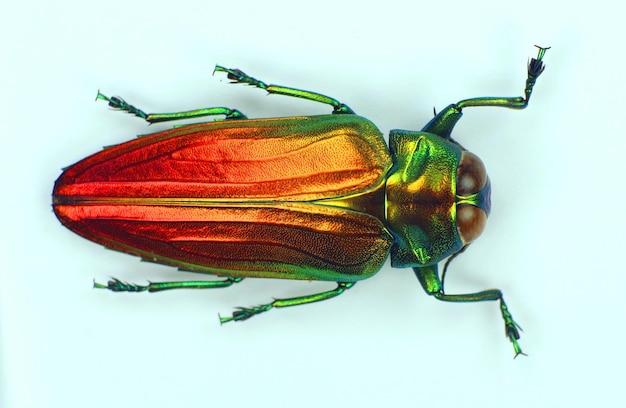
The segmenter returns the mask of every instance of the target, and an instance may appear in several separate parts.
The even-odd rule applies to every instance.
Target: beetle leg
[[[107,101],[110,107],[127,112],[147,121],[147,122],[152,123],[196,118],[209,116],[224,115],[226,120],[239,119],[248,119],[245,115],[238,110],[224,107],[214,107],[194,110],[181,112],[167,113],[152,113],[148,114],[123,100],[122,98],[114,96],[109,98],[98,91],[96,99]]]
[[[354,114],[354,111],[346,105],[333,98],[314,92],[271,84],[269,85],[246,74],[242,71],[238,69],[229,69],[219,65],[216,65],[214,72],[223,72],[227,73],[227,78],[231,80],[235,83],[247,84],[265,90],[270,94],[277,94],[300,98],[326,104],[332,106],[334,114]]]
[[[107,289],[116,292],[141,292],[146,291],[151,292],[155,292],[173,289],[178,289],[183,288],[190,289],[223,288],[231,286],[232,284],[241,282],[244,278],[238,277],[229,277],[224,280],[214,281],[189,281],[167,282],[149,282],[148,285],[140,285],[128,283],[115,278],[108,281],[106,285],[101,284],[94,281],[94,288]]]
[[[546,52],[550,47],[545,48],[537,46],[539,49],[537,58],[532,58],[527,67],[527,79],[524,93],[526,97],[488,97],[474,98],[463,100],[457,103],[457,107],[461,109],[465,107],[484,106],[495,106],[516,109],[523,109],[527,107],[532,91],[537,79],[544,70],[545,66],[542,60]]]
[[[239,307],[230,317],[220,317],[220,322],[225,323],[231,321],[243,321],[253,316],[267,311],[275,307],[277,308],[301,305],[326,300],[338,296],[348,289],[354,286],[355,282],[344,283],[346,282],[337,282],[337,287],[333,290],[305,296],[283,299],[275,299],[273,302],[259,306],[250,308]]]
[[[527,67],[527,76],[524,96],[514,97],[481,97],[462,100],[455,104],[449,105],[436,115],[422,130],[422,131],[436,134],[445,138],[449,138],[452,130],[462,115],[462,109],[468,107],[502,107],[514,109],[523,109],[527,107],[535,84],[537,79],[546,68],[542,60],[546,52],[550,47],[543,47],[535,46],[539,49],[537,58],[532,58]]]
[[[471,302],[494,301],[499,301],[501,314],[505,324],[505,334],[513,344],[516,358],[520,354],[524,354],[521,349],[518,343],[520,336],[519,332],[521,328],[514,320],[503,298],[502,292],[498,289],[491,289],[475,293],[461,294],[445,294],[443,284],[438,275],[437,265],[433,265],[413,269],[416,275],[426,293],[433,296],[439,300],[450,302]]]

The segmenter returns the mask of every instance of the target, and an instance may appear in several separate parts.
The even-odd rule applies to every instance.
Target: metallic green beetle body
[[[274,85],[268,85],[237,70],[216,66],[216,71],[225,72],[233,82],[251,85],[275,93],[332,105],[333,115],[248,120],[239,110],[219,107],[167,114],[147,114],[119,98],[97,95],[111,106],[131,113],[151,123],[223,114],[227,120],[184,126],[142,137],[101,151],[67,168],[54,185],[53,208],[61,222],[76,233],[108,247],[185,270],[224,276],[226,280],[148,283],[145,287],[116,280],[94,286],[117,291],[158,291],[177,288],[225,288],[248,277],[336,281],[337,288],[322,293],[275,301],[258,307],[240,308],[221,322],[243,320],[276,307],[300,305],[332,298],[379,271],[390,253],[392,267],[411,267],[426,292],[440,300],[454,302],[499,301],[507,337],[512,341],[516,355],[521,354],[518,328],[497,288],[469,294],[445,294],[437,263],[460,254],[482,231],[490,211],[490,183],[481,160],[449,137],[465,107],[494,106],[521,109],[526,107],[536,80],[544,68],[542,59],[547,49],[541,47],[537,58],[530,61],[524,97],[486,97],[467,99],[446,107],[420,131],[392,130],[388,151],[381,133],[372,122],[356,115],[346,104],[317,93]]]

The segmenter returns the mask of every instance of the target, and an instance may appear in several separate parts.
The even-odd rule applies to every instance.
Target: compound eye
[[[457,205],[456,218],[457,228],[464,245],[469,244],[481,235],[486,225],[487,217],[485,211],[478,207],[467,204]]]
[[[457,175],[456,192],[457,196],[466,197],[471,196],[479,192],[486,186],[488,179],[485,167],[481,159],[473,153],[467,151],[463,151],[457,171]],[[468,203],[457,204],[456,218],[457,228],[464,244],[468,244],[480,236],[486,225],[487,215],[484,209]]]
[[[481,159],[473,153],[467,151],[463,151],[457,171],[457,189],[456,194],[460,196],[468,196],[478,192],[487,184],[487,176],[485,167]]]

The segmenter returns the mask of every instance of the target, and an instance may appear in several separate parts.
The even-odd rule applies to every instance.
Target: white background
[[[599,1],[553,6],[543,1],[383,2],[351,1],[111,1],[5,2],[0,13],[2,84],[0,93],[2,218],[0,285],[0,407],[7,407],[346,407],[478,406],[483,407],[610,407],[623,402],[624,332],[624,128],[624,27],[619,2]],[[265,81],[322,92],[342,100],[387,132],[394,128],[419,130],[437,109],[464,98],[490,95],[517,96],[523,91],[526,59],[536,55],[533,43],[552,47],[527,111],[487,108],[467,109],[453,136],[485,161],[493,185],[493,210],[486,233],[452,267],[446,288],[451,294],[500,287],[515,318],[525,328],[520,343],[529,356],[514,359],[495,304],[444,304],[426,296],[410,270],[385,268],[335,301],[270,312],[244,323],[219,325],[216,313],[229,314],[235,306],[250,306],[333,286],[322,283],[248,280],[231,289],[147,294],[117,294],[91,289],[93,278],[105,282],[110,275],[137,283],[190,277],[171,268],[139,262],[136,258],[104,249],[64,229],[51,212],[50,193],[61,169],[109,144],[124,142],[135,135],[170,128],[169,124],[151,126],[93,101],[97,90],[122,96],[147,111],[162,112],[213,106],[236,106],[252,117],[327,113],[327,107],[228,84],[223,75],[210,76],[214,63],[237,67]]]

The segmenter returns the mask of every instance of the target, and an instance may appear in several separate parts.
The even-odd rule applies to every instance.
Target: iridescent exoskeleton
[[[335,99],[317,93],[264,83],[238,70],[217,66],[215,71],[225,73],[235,83],[247,84],[272,93],[307,99],[334,107],[330,115],[258,119],[248,119],[239,110],[217,107],[177,113],[147,114],[117,97],[97,96],[113,107],[133,114],[151,123],[224,114],[225,120],[188,125],[144,136],[101,151],[65,169],[56,182],[53,193],[53,208],[60,221],[75,233],[107,247],[184,270],[223,276],[223,280],[183,282],[157,282],[142,286],[113,279],[106,285],[94,284],[114,291],[158,291],[177,288],[225,288],[248,277],[334,281],[338,287],[325,292],[288,299],[277,299],[265,305],[239,309],[221,322],[244,320],[275,307],[294,306],[332,298],[378,272],[390,253],[392,267],[412,268],[425,291],[440,300],[455,302],[499,301],[506,334],[520,355],[518,327],[508,310],[500,290],[492,289],[470,294],[445,294],[437,264],[460,253],[481,234],[490,210],[490,183],[481,160],[449,137],[466,107],[493,106],[521,109],[526,107],[536,80],[544,68],[542,60],[547,48],[539,48],[538,56],[529,62],[524,97],[482,97],[462,100],[441,110],[421,131],[392,130],[388,148],[378,127]]]

